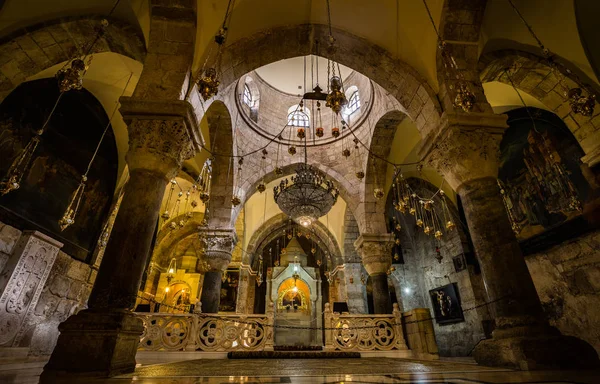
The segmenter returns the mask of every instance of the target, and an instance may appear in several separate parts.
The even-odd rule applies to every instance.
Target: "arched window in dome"
[[[304,112],[297,109],[288,114],[288,125],[292,126],[301,127],[309,127],[309,116]]]
[[[361,105],[359,93],[357,88],[355,87],[351,87],[354,88],[354,89],[348,99],[348,102],[344,110],[344,115],[347,117],[359,110]]]
[[[247,106],[252,108],[254,106],[252,94],[250,89],[247,83],[245,85],[244,83],[243,97],[243,101]]]
[[[258,86],[254,79],[250,76],[246,76],[243,83],[239,85],[238,92],[241,107],[254,122],[258,122],[258,116],[260,100],[260,95]]]

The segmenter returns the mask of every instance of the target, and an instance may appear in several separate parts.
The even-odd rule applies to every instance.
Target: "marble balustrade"
[[[138,350],[164,351],[204,351],[208,352],[227,351],[260,351],[273,349],[273,312],[265,315],[233,315],[205,316],[194,314],[146,313],[135,313],[143,321],[144,331],[140,339]]]

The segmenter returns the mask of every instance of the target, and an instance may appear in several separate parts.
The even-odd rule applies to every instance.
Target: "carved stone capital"
[[[503,133],[507,127],[506,121],[507,115],[500,115],[479,113],[461,114],[446,114],[442,116],[438,129],[426,138],[419,152],[428,165],[436,169],[441,173],[452,188],[456,191],[464,183],[472,180],[490,177],[496,178],[498,174],[499,146]]]
[[[213,271],[225,271],[231,261],[233,248],[237,242],[237,236],[234,229],[216,229],[204,228],[199,231],[200,244],[205,250],[206,259],[210,270]]]
[[[392,234],[361,234],[354,244],[355,248],[362,259],[363,264],[370,276],[387,272],[391,265],[391,251],[394,243]]]
[[[191,104],[179,100],[170,102],[145,100],[122,96],[120,112],[128,125],[129,141],[129,150],[126,157],[130,170],[137,169],[144,169],[161,173],[170,179],[180,167],[183,161],[193,157],[203,141],[200,135],[195,116]]]

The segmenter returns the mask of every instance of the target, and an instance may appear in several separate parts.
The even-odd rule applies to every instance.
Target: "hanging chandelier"
[[[305,227],[309,226],[319,218],[327,214],[336,202],[340,191],[334,186],[332,182],[319,174],[316,169],[306,163],[302,163],[298,168],[295,176],[291,176],[291,181],[286,178],[280,182],[280,185],[274,187],[274,199],[281,210],[299,224]]]

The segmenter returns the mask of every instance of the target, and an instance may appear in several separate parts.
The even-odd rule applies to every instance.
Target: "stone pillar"
[[[247,269],[241,269],[240,274],[237,292],[236,307],[236,314],[244,314],[249,313],[247,306],[249,291],[249,280],[250,274]]]
[[[598,358],[593,348],[586,343],[573,337],[565,337],[548,324],[533,282],[516,238],[511,228],[497,183],[499,144],[506,126],[506,116],[477,113],[454,115],[444,115],[436,137],[426,140],[421,152],[427,155],[428,162],[444,175],[446,182],[460,195],[476,255],[479,261],[491,311],[495,318],[496,327],[492,338],[479,343],[474,352],[475,359],[482,365],[509,366],[524,369],[563,366],[589,366],[597,362]]]
[[[359,255],[361,256],[363,264],[372,281],[374,310],[374,314],[391,314],[392,308],[387,281],[387,273],[391,265],[391,251],[393,244],[392,234],[361,234],[354,244]]]
[[[203,313],[218,313],[219,309],[222,278],[222,273],[226,270],[231,260],[233,247],[236,241],[235,229],[218,230],[210,229],[201,229],[200,234],[201,244],[205,250],[206,258],[208,264],[209,270],[205,273],[201,298],[202,307]]]
[[[349,308],[349,312],[353,314],[365,314],[368,312],[366,294],[366,288],[361,279],[361,275],[363,275],[363,267],[361,263],[344,263],[344,273],[347,302]],[[365,280],[366,276],[364,276]]]
[[[37,231],[24,231],[13,250],[12,254],[8,260],[0,277],[0,320],[0,347],[18,347],[44,287],[46,281],[51,270],[59,250],[63,244]]]
[[[140,336],[143,330],[142,322],[132,314],[147,259],[151,254],[151,240],[156,227],[161,202],[168,182],[180,168],[182,161],[193,156],[196,148],[194,136],[198,129],[191,104],[181,101],[151,101],[127,98],[121,98],[121,112],[128,125],[129,137],[129,148],[126,158],[129,168],[130,178],[124,190],[124,194],[88,304],[89,308],[71,317],[59,327],[61,333],[56,347],[42,375],[41,382],[53,382],[59,374],[76,372],[88,375],[108,376],[133,371],[135,367],[135,356]]]

